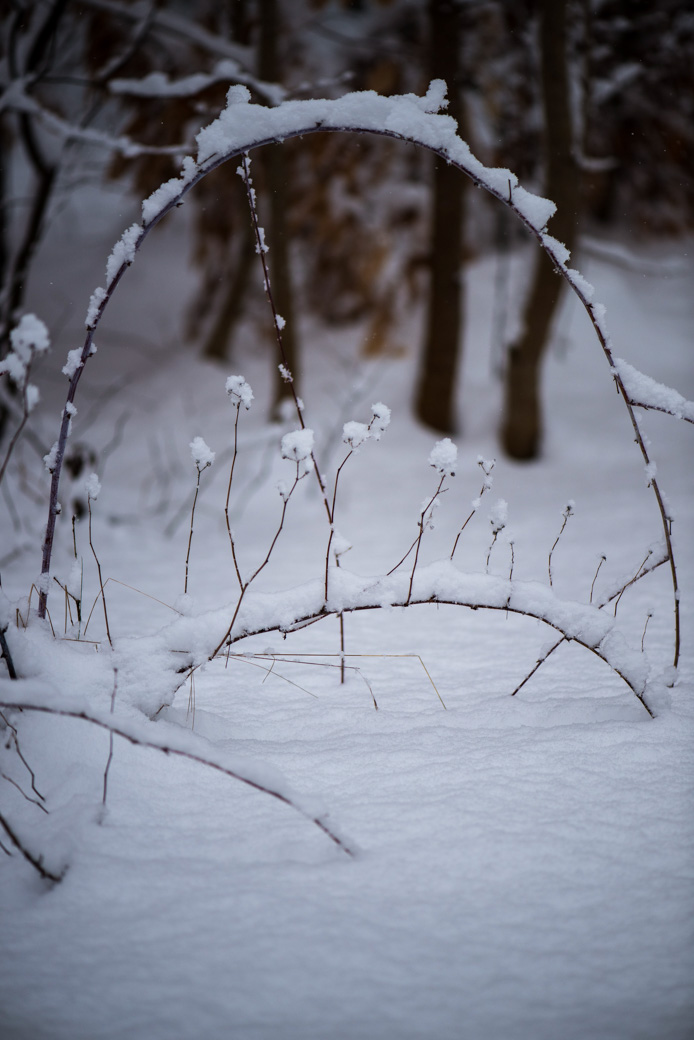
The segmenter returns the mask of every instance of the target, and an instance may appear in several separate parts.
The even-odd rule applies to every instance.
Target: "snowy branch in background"
[[[35,357],[48,351],[50,344],[48,331],[44,323],[33,314],[25,314],[10,334],[10,351],[0,362],[0,376],[6,373],[21,398],[21,409],[18,426],[9,442],[3,459],[0,465],[0,484],[3,479],[13,451],[25,427],[31,412],[39,400],[39,389],[28,381]]]
[[[0,111],[5,109],[36,118],[49,131],[64,143],[73,142],[99,146],[107,150],[121,154],[128,158],[150,155],[154,156],[158,155],[181,156],[190,149],[190,145],[185,143],[168,146],[151,146],[136,142],[125,136],[115,137],[105,132],[78,125],[69,121],[42,105],[33,97],[25,93],[21,88],[21,81],[15,81],[0,97]]]

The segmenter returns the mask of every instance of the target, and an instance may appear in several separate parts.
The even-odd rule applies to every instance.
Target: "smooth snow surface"
[[[128,273],[100,330],[100,349],[81,385],[72,439],[97,452],[79,479],[65,478],[53,574],[95,611],[80,641],[55,640],[34,619],[26,632],[13,623],[39,570],[43,514],[12,469],[8,476],[21,524],[4,504],[0,612],[22,680],[0,679],[0,700],[68,708],[118,726],[102,804],[110,735],[83,720],[26,712],[11,714],[50,816],[1,781],[0,808],[28,846],[64,879],[48,887],[20,855],[0,853],[0,1037],[4,1040],[642,1040],[690,1040],[694,1031],[694,719],[692,624],[694,478],[691,425],[653,412],[640,418],[672,513],[682,608],[683,657],[672,689],[672,588],[664,565],[599,611],[642,566],[662,552],[658,512],[609,370],[585,315],[573,300],[564,305],[545,373],[546,439],[542,462],[517,466],[497,456],[499,393],[487,351],[495,278],[494,259],[480,259],[468,268],[470,310],[459,400],[462,436],[439,444],[409,416],[421,329],[412,316],[408,357],[365,363],[356,356],[361,330],[334,332],[301,322],[303,395],[309,429],[267,424],[276,360],[246,327],[227,371],[198,362],[180,343],[181,305],[189,290],[184,221],[168,218]],[[260,567],[277,532],[283,505],[276,483],[314,457],[331,496],[336,469],[353,446],[378,436],[339,475],[333,549],[345,563],[328,571],[330,603],[345,609],[370,599],[381,608],[345,615],[345,654],[335,616],[284,638],[275,630],[241,642],[176,691],[191,662],[207,654],[231,622],[240,583],[229,546],[232,531],[242,581]],[[674,270],[664,250],[642,250],[650,275],[576,255],[607,311],[616,351],[688,399],[693,398],[691,260]],[[48,452],[65,397],[61,363],[78,334],[94,276],[124,219],[120,202],[112,222],[82,250],[64,248],[82,216],[59,219],[29,302],[52,330],[64,320],[66,298],[75,301],[71,319],[40,371],[42,398],[31,419]],[[321,601],[330,528],[314,472],[293,493],[273,554],[237,613],[237,627],[284,608],[286,622]],[[587,648],[563,642],[514,698],[510,693],[561,637],[538,620],[512,613],[516,604],[555,616],[560,602],[568,625],[626,670],[647,650],[653,720],[625,683]],[[440,476],[447,476],[433,528],[425,530],[412,594],[468,592],[495,611],[431,604],[403,609],[414,554],[388,579],[382,578],[417,540],[421,501],[430,501]],[[108,649],[96,570],[84,522],[77,525],[78,563],[68,516],[93,468],[102,486],[97,502],[91,490],[93,543],[101,564],[114,651]],[[196,466],[211,457],[216,463],[200,482],[187,596],[182,596]],[[469,522],[450,564],[453,542],[490,478],[494,456],[494,492]],[[32,793],[14,750],[3,746],[2,771]],[[53,581],[48,602],[57,634],[64,632],[64,595]],[[24,443],[17,458],[45,492],[39,456]],[[575,510],[552,554],[550,591],[547,559],[569,500]],[[522,250],[512,262],[516,299],[530,253]],[[246,783],[181,755],[184,751],[235,771]],[[356,855],[349,855],[313,821],[322,820]],[[490,542],[509,516],[514,540]],[[224,507],[232,459],[236,458],[227,527]],[[247,782],[286,796],[287,805]]]

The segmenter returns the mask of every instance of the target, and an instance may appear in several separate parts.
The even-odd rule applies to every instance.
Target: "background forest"
[[[694,309],[694,17],[683,0],[179,0],[6,0],[0,14],[0,1038],[18,1040],[690,1040],[694,1011],[694,470],[691,465]]]
[[[676,236],[690,230],[694,216],[691,170],[694,162],[694,23],[686,5],[676,0],[653,4],[628,0],[555,0],[505,3],[498,0],[354,0],[350,2],[239,0],[214,4],[98,2],[10,3],[2,18],[5,89],[1,118],[0,340],[5,354],[10,328],[21,312],[32,268],[51,222],[72,195],[116,183],[141,198],[174,173],[198,130],[221,106],[230,82],[249,84],[255,101],[274,106],[283,98],[332,97],[357,88],[388,94],[423,91],[432,77],[449,83],[449,108],[474,152],[487,165],[509,167],[530,188],[556,201],[559,210],[549,230],[572,250],[598,248],[577,235]],[[486,200],[471,206],[464,180],[440,161],[382,138],[317,136],[264,150],[254,178],[262,199],[277,307],[287,321],[285,348],[299,382],[301,345],[295,313],[310,313],[329,326],[358,325],[365,357],[402,352],[403,326],[413,305],[428,301],[415,402],[417,415],[436,430],[451,433],[461,424],[454,401],[465,319],[465,263],[493,250],[498,258],[494,325],[490,337],[491,364],[507,385],[500,433],[507,452],[517,458],[533,458],[541,449],[539,375],[561,286],[540,259],[521,315],[509,314],[507,256],[522,233],[510,217]],[[189,294],[185,322],[190,348],[224,364],[233,357],[238,324],[248,317],[262,329],[264,311],[257,281],[249,278],[253,243],[241,182],[224,167],[204,183],[192,201]],[[287,388],[278,377],[275,408]]]

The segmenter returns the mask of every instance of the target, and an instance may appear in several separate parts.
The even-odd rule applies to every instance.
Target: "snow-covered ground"
[[[106,810],[101,808],[109,735],[82,721],[23,713],[19,725],[21,747],[52,814],[28,805],[8,782],[0,787],[2,810],[51,871],[69,865],[62,882],[49,888],[21,856],[0,854],[0,1034],[4,1040],[208,1040],[324,1040],[460,1040],[684,1040],[694,1033],[694,657],[691,644],[694,576],[692,429],[674,418],[650,413],[643,422],[673,514],[682,608],[683,652],[678,684],[669,691],[656,684],[655,720],[611,669],[580,646],[562,646],[514,698],[510,694],[553,640],[553,631],[532,618],[446,606],[388,607],[345,617],[346,683],[340,685],[338,625],[334,617],[293,636],[263,635],[234,648],[248,655],[212,662],[150,724],[116,694],[116,710],[140,735],[231,763],[325,819],[357,854],[350,856],[294,809],[201,764],[114,738]],[[267,425],[271,356],[247,326],[225,372],[195,359],[180,339],[181,304],[192,283],[186,260],[184,219],[173,217],[153,237],[120,289],[79,392],[73,439],[92,446],[103,488],[93,507],[93,540],[103,571],[115,657],[108,651],[100,602],[82,644],[55,645],[36,625],[11,637],[18,662],[36,676],[16,684],[29,695],[110,711],[115,661],[141,670],[139,692],[158,696],[159,661],[130,650],[178,616],[213,611],[234,601],[237,585],[224,514],[235,414],[224,389],[227,375],[241,372],[254,388],[253,408],[243,412],[229,515],[244,576],[261,563],[280,520],[277,480],[291,481],[291,464],[279,458],[280,428]],[[627,418],[586,316],[567,298],[545,373],[546,431],[543,461],[523,466],[499,458],[496,443],[500,392],[489,357],[496,261],[472,263],[467,276],[468,326],[459,400],[458,467],[422,545],[421,565],[446,556],[483,483],[477,458],[497,458],[492,481],[455,554],[459,568],[483,575],[493,533],[488,516],[503,497],[509,519],[489,558],[490,574],[508,578],[512,531],[515,579],[548,582],[548,556],[570,499],[576,508],[551,558],[556,595],[586,604],[601,555],[595,602],[634,574],[660,535],[659,516]],[[420,326],[411,316],[407,357],[364,363],[354,355],[361,336],[302,324],[305,405],[322,470],[331,482],[345,451],[339,437],[345,420],[369,421],[373,401],[389,404],[393,421],[379,443],[367,443],[340,476],[336,527],[353,546],[342,562],[357,574],[383,573],[397,563],[417,534],[418,512],[439,478],[426,461],[436,439],[409,415]],[[586,248],[574,260],[605,305],[617,356],[694,398],[691,242],[648,247]],[[116,199],[86,228],[76,210],[62,213],[32,287],[30,306],[50,325],[55,347],[40,371],[41,401],[35,427],[51,445],[66,383],[60,372],[115,234],[134,217]],[[43,512],[30,493],[47,481],[26,442],[10,486],[19,521],[3,499],[2,590],[19,604],[39,572]],[[321,576],[329,529],[315,483],[306,477],[289,504],[287,522],[258,586],[270,594]],[[617,612],[620,629],[637,649],[642,638],[655,676],[672,662],[672,589],[664,566],[625,592]],[[186,601],[182,597],[195,473],[188,444],[200,435],[217,456],[201,477]],[[84,522],[77,534],[89,607],[99,589]],[[72,558],[72,532],[60,525],[54,572],[67,579]],[[53,625],[63,633],[63,601],[56,585],[50,599]],[[531,253],[522,250],[514,259],[514,299]],[[27,789],[27,780],[10,749],[5,768]],[[3,677],[0,693],[10,699],[17,687]]]

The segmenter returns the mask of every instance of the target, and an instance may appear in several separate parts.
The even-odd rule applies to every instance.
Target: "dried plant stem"
[[[17,781],[0,770],[0,777],[16,788],[25,800],[38,807],[44,814],[48,815],[48,811],[42,803],[37,799],[31,797],[25,792]]]
[[[234,425],[234,444],[225,504],[225,518],[226,524],[236,576],[238,581],[240,590],[243,590],[243,583],[238,562],[236,551],[235,541],[231,527],[229,510],[232,485],[237,457],[238,457],[238,429],[240,414],[240,407],[241,403],[239,400],[236,405],[236,415]]]
[[[473,504],[473,507],[457,534],[453,546],[449,559],[453,560],[459,541],[464,531],[471,520],[478,510],[482,498],[486,491],[491,487],[490,476],[495,464],[495,459],[488,463],[480,458],[478,464],[485,474],[485,479],[482,485],[479,493],[477,502]]]
[[[103,784],[102,805],[106,806],[107,795],[108,777],[113,756],[113,731],[109,731],[109,752],[104,772]],[[118,672],[118,668],[114,666],[114,681],[111,699],[110,711],[113,716],[117,690]]]
[[[244,598],[249,587],[267,565],[283,529],[289,502],[302,476],[299,472],[299,462],[296,466],[296,476],[291,488],[283,497],[283,504],[279,524],[265,557],[261,563],[247,580],[243,582],[239,574],[239,579],[241,583],[239,597],[231,620],[224,636],[208,659],[213,660],[229,640]]]
[[[269,269],[266,257],[267,249],[259,223],[255,195],[250,174],[250,159],[248,151],[244,151],[238,171],[243,180],[246,191],[256,243],[256,249],[261,261],[265,291],[272,312],[275,335],[283,368],[286,374],[285,379],[289,386],[300,427],[305,430],[303,406],[298,396],[289,368],[281,331],[282,323],[279,318],[271,286]],[[329,524],[333,523],[327,496],[327,490],[315,457],[315,453],[311,452],[313,467],[319,487]]]
[[[27,365],[24,377],[24,383],[22,397],[22,412],[18,426],[9,442],[2,464],[0,464],[0,484],[2,483],[6,470],[15,447],[19,440],[29,418],[29,401],[28,397],[29,383],[28,384],[31,366],[31,359]]]
[[[13,745],[14,744],[15,750],[20,760],[29,774],[32,789],[37,796],[41,801],[45,801],[45,798],[39,790],[36,785],[35,773],[29,765],[20,748],[18,738],[18,732],[16,728],[2,711],[0,711],[0,719],[10,731]]]
[[[550,649],[545,652],[542,657],[539,658],[534,666],[531,670],[512,692],[510,696],[515,696],[522,688],[535,674],[560,645],[568,641],[567,636],[562,636],[559,640],[552,645]]]
[[[653,616],[650,611],[647,615],[642,635],[641,642],[641,649],[644,653],[644,646],[646,634],[649,622]]]
[[[409,605],[412,596],[413,584],[418,561],[421,544],[426,526],[426,516],[432,508],[434,503],[442,492],[443,485],[446,477],[445,472],[441,476],[436,490],[431,498],[420,514],[418,523],[419,531],[417,538],[414,544],[415,550],[415,558],[410,576],[407,599],[404,605]]]
[[[560,619],[546,616],[534,610],[513,606],[511,594],[504,604],[495,605],[474,600],[470,601],[432,594],[427,597],[419,598],[411,596],[391,602],[392,607],[402,607],[436,603],[442,605],[463,607],[473,610],[501,611],[538,620],[560,634],[564,640],[573,642],[583,647],[606,664],[615,674],[621,678],[640,702],[651,717],[655,717],[641,690],[629,677],[618,664],[614,663],[599,645],[594,645],[574,634],[573,625],[570,632],[565,631]],[[233,637],[229,629],[215,653],[225,645],[231,647],[234,643],[251,635],[267,634],[271,632],[295,632],[330,617],[339,615],[340,610],[329,610],[324,603],[319,609],[297,618],[289,625],[275,623],[245,631]],[[348,613],[379,609],[378,604],[364,604],[350,608],[343,613]]]
[[[489,547],[487,555],[486,560],[485,568],[487,573],[489,572],[489,566],[492,552],[498,538],[499,533],[502,528],[494,528],[493,533],[492,540]]]
[[[603,554],[600,559],[591,585],[589,601],[592,605],[595,584],[600,570],[603,564],[606,560],[606,556]]]
[[[548,555],[548,575],[550,588],[553,586],[552,571],[551,566],[553,554],[565,529],[567,523],[570,516],[573,515],[573,503],[568,503],[563,512],[563,521],[559,532],[552,546]]]
[[[0,658],[5,660],[8,672],[9,678],[13,680],[17,678],[17,675],[10,650],[5,635],[5,633],[7,626],[4,628],[0,628]]]
[[[646,563],[652,555],[652,550],[649,549],[648,553],[637,570],[636,574],[630,579],[612,599],[614,599],[614,616],[616,617],[619,604],[626,590],[638,580],[644,574],[648,572],[645,568]]]
[[[100,562],[93,544],[92,537],[92,521],[91,494],[87,496],[88,515],[88,528],[89,544],[96,563],[99,581],[100,593],[102,601],[107,637],[112,650],[113,644],[110,631],[104,587]],[[86,633],[86,625],[85,627],[85,635]]]
[[[56,874],[49,870],[44,866],[42,857],[33,855],[22,842],[13,829],[3,814],[0,813],[0,824],[15,847],[22,855],[40,875],[43,879],[56,883],[62,879],[64,873]]]
[[[189,564],[193,537],[194,527],[194,521],[195,511],[200,489],[200,482],[202,469],[207,467],[197,466],[196,488],[195,489],[191,511],[190,527],[185,562],[184,594],[188,593]]]
[[[668,561],[667,554],[647,567],[642,564],[637,574],[628,581],[618,590],[606,598],[597,605],[597,609],[602,609],[615,600],[619,600],[626,590],[642,578]],[[564,636],[555,644],[539,659],[534,667],[514,690],[510,696],[514,696],[539,669],[557,648],[563,643],[569,641],[569,637]],[[643,652],[646,628],[652,615],[648,614],[641,642],[641,648]],[[605,559],[603,555],[598,566],[598,572]],[[592,599],[592,586],[591,588],[591,603]],[[594,577],[593,586],[596,582]]]

